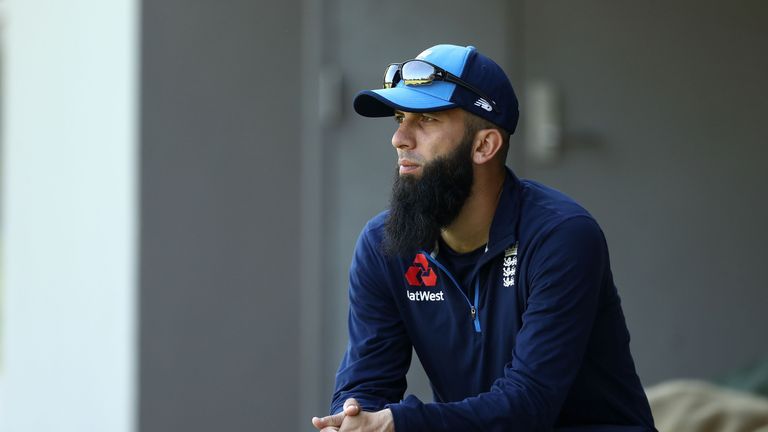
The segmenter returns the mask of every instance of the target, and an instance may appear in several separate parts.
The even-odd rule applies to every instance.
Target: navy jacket
[[[339,412],[347,398],[355,397],[367,411],[391,408],[397,432],[424,431],[472,431],[607,430],[655,430],[648,402],[634,366],[629,347],[630,339],[609,264],[608,249],[601,229],[588,212],[562,193],[532,181],[518,180],[509,169],[492,224],[487,249],[474,268],[471,287],[462,287],[440,262],[440,250],[425,250],[413,257],[387,257],[380,251],[387,211],[368,222],[358,240],[350,270],[349,344],[337,374],[331,412]],[[426,404],[412,395],[402,401],[413,346],[430,380],[435,402]]]

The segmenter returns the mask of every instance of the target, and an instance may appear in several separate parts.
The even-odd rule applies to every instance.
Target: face
[[[399,175],[421,176],[424,165],[441,156],[446,155],[456,148],[461,142],[464,132],[464,114],[459,108],[431,113],[408,113],[400,111],[395,111],[395,117],[398,127],[392,138],[392,144],[397,151],[399,171]]]
[[[398,151],[398,170],[395,176],[390,204],[390,212],[385,228],[386,237],[385,252],[390,255],[410,256],[420,249],[431,249],[439,238],[441,230],[451,224],[459,214],[471,192],[474,180],[472,154],[474,133],[464,131],[463,120],[458,121],[460,127],[456,128],[450,114],[436,118],[431,114],[398,113],[399,128],[392,140]]]

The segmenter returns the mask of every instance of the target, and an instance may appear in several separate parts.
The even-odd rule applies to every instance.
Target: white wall
[[[0,373],[0,430],[5,432],[66,431],[131,431],[135,429],[135,323],[137,200],[136,160],[137,2],[133,0],[14,0],[7,2],[6,13],[3,84],[2,227],[3,254],[2,369]]]

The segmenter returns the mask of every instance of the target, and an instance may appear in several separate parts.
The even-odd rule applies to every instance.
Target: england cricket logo
[[[517,253],[517,243],[515,245],[505,250],[503,262],[503,286],[506,287],[514,286],[518,260]]]

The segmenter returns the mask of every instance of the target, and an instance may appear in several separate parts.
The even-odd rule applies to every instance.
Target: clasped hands
[[[392,414],[390,409],[386,409],[374,412],[367,412],[363,411],[355,399],[351,398],[345,401],[343,410],[336,414],[320,418],[314,416],[312,419],[313,426],[321,432],[394,432],[394,423]]]

